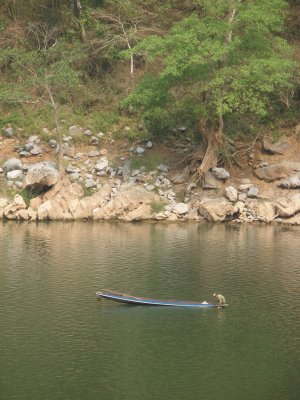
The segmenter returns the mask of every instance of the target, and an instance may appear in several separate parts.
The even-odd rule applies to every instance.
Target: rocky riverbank
[[[149,140],[131,145],[123,142],[119,144],[109,137],[104,140],[102,135],[93,136],[92,132],[76,127],[69,127],[69,135],[64,137],[64,147],[65,174],[61,179],[54,161],[57,148],[57,142],[51,137],[46,141],[37,136],[33,136],[23,141],[15,137],[13,130],[9,127],[0,139],[0,156],[3,161],[0,166],[0,218],[4,220],[31,221],[88,219],[93,220],[111,220],[136,221],[144,220],[167,221],[199,221],[247,223],[251,222],[300,224],[300,146],[298,138],[300,127],[297,126],[293,135],[287,136],[275,141],[265,137],[251,146],[242,142],[237,150],[240,154],[239,167],[223,168],[214,168],[206,174],[203,187],[197,186],[190,178],[193,172],[189,165],[183,166],[177,162],[194,149],[191,141],[184,141],[169,147],[160,145],[160,151],[164,158],[163,162],[150,169],[143,165],[147,155],[155,154],[159,146]],[[79,133],[89,137],[89,142],[85,146],[73,144],[73,136]],[[139,160],[138,167],[133,165],[132,160]],[[31,198],[26,198],[25,193],[31,193]],[[16,193],[13,197],[7,194]]]

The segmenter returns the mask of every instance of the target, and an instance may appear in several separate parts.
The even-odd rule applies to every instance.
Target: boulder
[[[18,195],[15,195],[13,202],[5,207],[3,210],[3,216],[8,219],[17,219],[17,217],[16,213],[20,210],[26,209],[26,204],[22,196]]]
[[[23,174],[22,170],[15,170],[7,172],[7,179],[10,180],[14,180],[21,179],[23,178]]]
[[[26,143],[24,147],[24,150],[27,152],[31,151],[34,147],[34,143],[30,142],[28,143]]]
[[[80,173],[81,171],[81,169],[75,166],[71,165],[70,165],[65,169],[66,173],[70,174],[75,173]]]
[[[49,142],[50,147],[54,148],[57,147],[58,144],[56,140],[54,139],[50,139]]]
[[[300,225],[300,214],[297,214],[290,218],[286,218],[282,219],[283,218],[277,218],[276,221],[277,222],[284,224],[293,225]]]
[[[91,189],[96,187],[97,186],[97,182],[96,182],[91,178],[87,178],[89,179],[86,179],[84,183],[84,187],[87,189]]]
[[[29,205],[31,209],[35,211],[41,206],[42,202],[42,198],[43,197],[39,196],[37,197],[36,197],[30,200],[30,201]]]
[[[225,188],[226,196],[227,197],[229,201],[233,202],[237,201],[238,197],[238,193],[237,189],[232,186],[230,186]]]
[[[205,174],[204,179],[202,184],[202,188],[205,189],[209,190],[212,189],[218,189],[222,188],[223,184],[221,180],[217,179],[212,173],[211,171],[207,171]]]
[[[98,161],[95,167],[96,171],[99,172],[104,170],[108,167],[109,163],[108,159],[106,158],[108,157],[101,157],[99,161],[99,163]]]
[[[300,193],[297,194],[289,198],[286,198],[286,197],[278,199],[276,203],[275,202],[275,207],[277,216],[285,218],[290,217],[294,215],[300,211]]]
[[[4,136],[8,138],[12,138],[14,135],[14,131],[12,127],[8,127],[3,129]]]
[[[107,203],[111,193],[111,187],[109,184],[105,184],[102,188],[91,196],[84,197],[79,200],[72,212],[74,219],[88,219],[93,217],[93,212],[95,209],[104,207]]]
[[[20,151],[19,154],[20,157],[25,157],[27,158],[32,156],[32,154],[30,152],[23,150],[24,151]]]
[[[124,165],[122,169],[122,175],[125,182],[128,181],[131,175],[130,162],[130,160],[127,160]]]
[[[255,220],[256,220],[269,223],[275,219],[275,208],[273,203],[272,202],[264,201],[260,201],[254,200],[247,203],[247,210],[250,211]]]
[[[143,154],[145,151],[146,150],[142,147],[137,147],[136,149],[136,153],[139,154]]]
[[[230,176],[229,172],[223,168],[222,168],[215,167],[211,169],[212,174],[218,179],[224,180],[229,178]]]
[[[37,212],[37,219],[41,221],[43,220],[52,219],[51,217],[50,219],[50,215],[53,215],[53,206],[51,202],[52,201],[47,201],[43,203],[42,203],[38,209]],[[59,217],[62,217],[61,213],[60,215],[59,213]],[[60,218],[53,218],[56,219],[60,219]],[[56,214],[55,214],[55,217],[58,215]]]
[[[29,168],[26,176],[24,180],[24,189],[39,189],[43,190],[44,188],[48,188],[54,186],[58,182],[59,178],[59,173],[57,169],[50,163],[43,162],[39,163],[33,165]]]
[[[93,151],[91,151],[88,153],[88,157],[98,157],[100,154],[101,153],[97,150]]]
[[[189,209],[189,205],[185,203],[176,203],[172,208],[172,212],[178,215],[183,215],[188,213]]]
[[[203,216],[206,220],[214,222],[221,222],[234,219],[238,212],[238,208],[230,203],[224,198],[218,198],[216,199],[209,199],[202,202],[198,204],[198,210],[199,214]]]
[[[23,220],[32,221],[36,220],[37,216],[37,213],[33,210],[30,208],[26,209],[23,209],[16,212],[16,216],[18,220]]]
[[[177,222],[178,220],[178,216],[176,214],[172,213],[165,219],[169,222]]]
[[[16,158],[13,158],[8,160],[4,163],[3,167],[6,172],[6,173],[10,171],[18,170],[22,170],[22,161]]]
[[[174,176],[172,179],[173,183],[176,184],[181,184],[187,181],[189,177],[190,171],[190,170],[189,166],[186,166],[183,170],[175,175]]]
[[[272,165],[261,166],[254,170],[254,175],[258,177],[260,179],[270,182],[270,181],[274,181],[278,179],[282,179],[287,178],[295,173],[300,171],[300,162],[283,161]]]
[[[278,183],[278,186],[281,187],[288,189],[291,189],[300,188],[300,174],[296,174]]]
[[[251,183],[246,183],[248,184],[241,184],[238,189],[240,190],[238,191],[248,191],[251,187],[255,186]]]
[[[271,154],[283,154],[290,148],[290,144],[285,140],[281,140],[276,142],[268,138],[263,138],[262,146],[264,151],[265,151]]]
[[[248,189],[247,193],[247,197],[252,198],[256,198],[258,196],[259,190],[256,186],[252,186]]]
[[[83,195],[83,190],[81,186],[76,183],[72,183],[68,178],[69,177],[65,177],[61,180],[47,192],[43,195],[42,199],[43,203],[38,207],[37,211],[37,215],[39,220],[70,220],[74,218],[73,215],[74,212],[78,206],[80,199]]]
[[[38,155],[42,154],[42,151],[40,147],[38,146],[34,146],[30,151],[31,154],[34,155]]]
[[[158,171],[167,173],[169,171],[169,167],[163,164],[161,164],[156,167],[156,168]]]
[[[148,219],[152,218],[152,211],[151,204],[161,201],[159,196],[152,192],[147,191],[145,188],[138,186],[133,186],[129,184],[123,184],[120,188],[116,195],[103,206],[98,208],[93,211],[93,218],[96,220],[100,220],[117,219],[127,221],[134,221]]]

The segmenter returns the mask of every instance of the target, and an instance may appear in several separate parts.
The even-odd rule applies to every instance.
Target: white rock
[[[36,146],[33,146],[35,147],[31,150],[30,151],[31,154],[33,155],[37,155],[42,154],[42,151],[40,147]]]
[[[237,189],[232,186],[230,186],[225,188],[226,196],[231,202],[235,202],[238,198],[238,194]]]
[[[9,137],[7,138],[12,138],[14,134],[13,128],[11,127],[7,127],[9,128],[5,128],[4,131],[4,136]]]
[[[105,169],[109,166],[109,162],[107,158],[108,157],[101,157],[98,163],[96,164],[95,168],[97,172],[103,171]]]
[[[254,186],[253,184],[249,183],[247,184],[242,184],[239,186],[239,190],[241,191],[245,191],[249,189],[253,186]]]
[[[146,150],[142,147],[138,147],[137,146],[136,151],[138,154],[143,154],[145,151]]]
[[[100,152],[98,151],[91,151],[88,153],[88,157],[98,157],[100,154]]]
[[[155,189],[155,186],[150,184],[149,184],[145,186],[146,190],[151,191]]]
[[[58,181],[59,177],[59,173],[53,165],[49,163],[43,162],[45,163],[40,163],[31,165],[28,171],[24,181],[24,188],[30,188],[35,187],[35,188],[39,187],[42,188],[46,186],[49,187],[55,185]]]
[[[245,194],[244,192],[239,194],[238,195],[238,200],[241,201],[245,201],[247,198],[246,192]]]
[[[23,182],[21,181],[15,181],[15,185],[18,189],[22,189],[23,187]]]
[[[22,170],[22,161],[16,158],[12,158],[5,162],[3,166],[4,170],[7,172],[15,170]]]
[[[75,181],[79,179],[80,178],[80,174],[78,172],[74,172],[69,175],[69,176],[72,181]]]
[[[157,166],[156,169],[162,172],[168,172],[169,169],[168,166],[164,165],[165,164],[161,164]]]
[[[29,140],[26,142],[30,143],[34,143],[39,144],[41,140],[40,141],[40,137],[37,135],[32,135],[27,139]]]
[[[88,179],[86,180],[84,185],[86,189],[89,189],[93,188],[97,186],[97,182],[96,182],[92,179]]]
[[[230,176],[229,172],[223,168],[222,168],[215,167],[211,169],[212,174],[217,178],[223,180],[228,179]]]
[[[175,214],[180,215],[186,214],[189,210],[189,205],[185,203],[177,203],[173,206],[172,210]]]
[[[7,174],[7,179],[10,180],[15,180],[19,179],[23,177],[23,173],[22,170],[12,170],[14,171],[9,171]]]
[[[250,198],[256,198],[258,196],[259,190],[257,187],[253,186],[249,188],[247,192],[247,196]]]

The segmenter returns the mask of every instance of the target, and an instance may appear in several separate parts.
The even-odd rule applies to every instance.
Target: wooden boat
[[[170,300],[163,300],[140,297],[137,297],[125,294],[104,290],[103,290],[96,293],[96,297],[100,299],[106,299],[113,300],[118,302],[136,305],[141,305],[164,306],[174,306],[178,307],[199,308],[214,308],[218,307],[217,304],[202,302],[203,303],[197,302],[186,301]],[[221,306],[222,308],[228,306],[228,303]]]

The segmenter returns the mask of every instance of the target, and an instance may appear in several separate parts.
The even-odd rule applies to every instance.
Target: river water
[[[300,229],[271,226],[243,226],[198,224],[63,223],[35,224],[0,223],[0,400],[37,400],[212,400],[218,398],[225,400],[291,400],[300,398],[299,358],[300,296]],[[230,306],[226,309],[184,309],[169,307],[148,307],[124,305],[105,300],[97,301],[94,293],[102,288],[148,297],[202,301],[213,301],[212,293],[216,291],[223,293]]]

